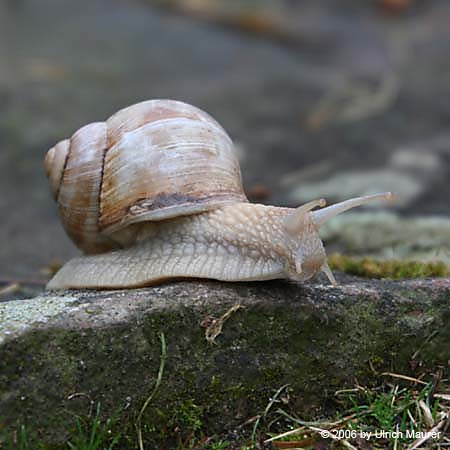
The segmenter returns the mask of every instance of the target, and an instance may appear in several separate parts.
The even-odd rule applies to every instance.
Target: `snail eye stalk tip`
[[[364,205],[373,201],[381,200],[386,201],[391,201],[395,199],[395,195],[391,192],[386,192],[384,193],[374,194],[355,198],[340,202],[317,211],[312,212],[314,222],[319,227],[332,218],[341,213],[358,206]]]

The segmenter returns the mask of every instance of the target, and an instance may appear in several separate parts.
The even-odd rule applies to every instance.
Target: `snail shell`
[[[81,128],[69,139],[61,141],[48,151],[45,161],[45,165],[53,194],[57,202],[65,229],[77,246],[86,253],[99,253],[122,247],[125,242],[117,237],[122,233],[125,237],[127,226],[144,221],[156,221],[208,211],[228,203],[248,202],[243,190],[239,164],[231,139],[220,125],[206,113],[195,107],[179,101],[167,100],[149,100],[120,110],[104,122],[92,123]]]

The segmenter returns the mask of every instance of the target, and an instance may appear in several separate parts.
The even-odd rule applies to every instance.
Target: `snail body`
[[[169,100],[150,100],[121,110],[106,121],[90,124],[80,129],[69,139],[59,142],[46,155],[46,169],[65,229],[74,242],[86,255],[74,259],[65,264],[49,283],[47,288],[126,288],[150,285],[173,278],[208,278],[227,281],[249,281],[285,278],[301,281],[310,278],[322,270],[335,285],[318,232],[321,224],[338,213],[372,200],[390,198],[390,193],[357,198],[315,211],[314,207],[326,205],[322,198],[297,208],[285,208],[249,203],[243,190],[239,165],[231,140],[221,126],[205,112],[181,102]]]

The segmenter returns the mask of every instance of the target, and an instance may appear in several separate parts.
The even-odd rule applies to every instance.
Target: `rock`
[[[406,218],[391,212],[361,212],[343,214],[338,216],[324,225],[319,231],[329,255],[334,251],[342,252],[348,255],[370,256],[383,259],[403,259],[423,261],[441,261],[450,266],[450,219],[446,217],[433,216],[429,217],[412,217]]]
[[[446,364],[450,357],[450,279],[409,280],[400,282],[359,280],[341,276],[342,286],[335,288],[318,283],[301,285],[282,281],[246,284],[227,284],[216,282],[178,282],[151,288],[123,291],[82,291],[50,292],[32,299],[0,303],[0,435],[4,438],[25,423],[29,441],[51,445],[64,442],[69,429],[74,426],[74,415],[86,415],[96,404],[101,404],[101,413],[107,417],[118,417],[121,429],[126,438],[119,448],[136,448],[135,427],[137,414],[154,387],[161,359],[160,333],[164,333],[167,349],[162,382],[143,417],[144,437],[149,448],[162,443],[168,448],[176,430],[181,434],[188,428],[186,410],[194,414],[199,427],[210,435],[234,430],[264,410],[270,398],[282,385],[289,384],[289,392],[282,409],[303,418],[331,414],[335,405],[333,393],[338,389],[371,382],[376,374],[385,371],[414,374],[412,367],[433,369],[438,364]],[[211,324],[235,305],[242,305],[239,309],[234,308],[214,342],[206,340],[213,334]]]

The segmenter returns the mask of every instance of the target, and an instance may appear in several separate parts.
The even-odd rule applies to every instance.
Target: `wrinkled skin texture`
[[[99,255],[76,258],[65,265],[49,284],[48,288],[120,288],[149,285],[171,278],[209,278],[227,281],[247,281],[286,278],[302,281],[311,278],[326,265],[326,255],[311,214],[306,212],[300,216],[296,226],[287,228],[284,220],[296,210],[248,203],[237,203],[203,213],[160,222],[137,224],[133,232],[136,237],[136,244],[129,248]]]

